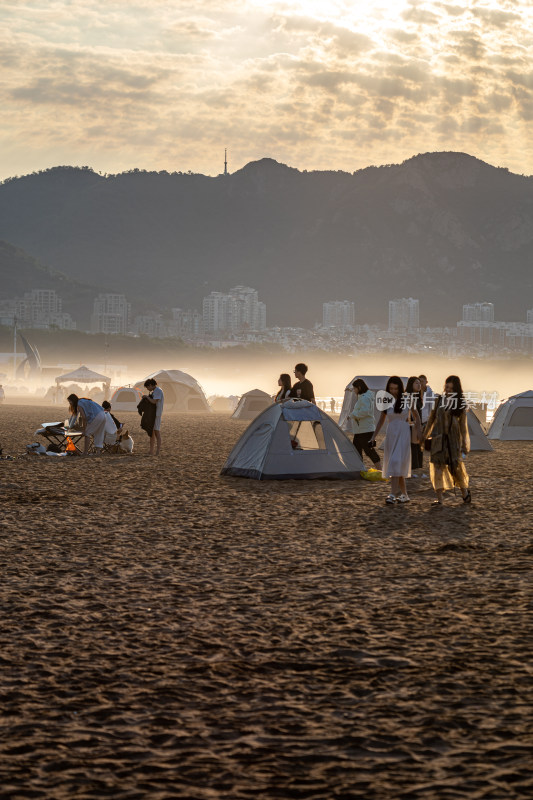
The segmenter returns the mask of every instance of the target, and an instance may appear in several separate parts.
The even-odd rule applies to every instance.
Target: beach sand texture
[[[2,533],[0,660],[1,725],[0,798],[60,799],[264,798],[489,800],[533,797],[532,563],[533,443],[495,443],[495,453],[472,454],[468,460],[474,503],[469,507],[452,497],[444,508],[430,508],[433,495],[428,480],[411,480],[411,505],[386,508],[387,485],[364,482],[263,482],[218,477],[225,458],[246,424],[222,416],[165,415],[163,425],[164,451],[159,459],[150,459],[137,415],[119,414],[132,424],[136,455],[82,459],[35,457],[0,462]],[[22,454],[40,423],[62,417],[49,408],[0,406],[0,437],[5,453]]]

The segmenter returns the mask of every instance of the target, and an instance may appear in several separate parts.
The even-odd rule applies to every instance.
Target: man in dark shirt
[[[294,367],[294,372],[297,382],[292,386],[290,396],[292,398],[299,398],[316,404],[313,386],[311,382],[305,377],[308,370],[307,364],[299,363]]]

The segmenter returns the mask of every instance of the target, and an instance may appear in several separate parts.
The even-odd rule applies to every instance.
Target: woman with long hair
[[[464,456],[469,452],[470,444],[467,420],[467,407],[459,376],[451,375],[445,381],[443,394],[437,397],[424,431],[424,440],[431,437],[430,476],[437,497],[434,504],[442,506],[444,491],[460,486],[463,502],[471,503],[468,475],[464,463]]]
[[[386,504],[404,503],[409,502],[406,485],[406,478],[411,477],[411,428],[409,424],[409,417],[413,419],[419,437],[421,438],[421,429],[420,418],[417,410],[409,408],[404,396],[404,388],[402,379],[397,376],[391,376],[387,382],[386,391],[393,401],[389,404],[388,408],[381,413],[375,433],[376,438],[387,419],[388,423],[384,445],[383,469],[382,473],[383,477],[391,479],[391,491],[386,500]]]
[[[274,402],[279,403],[283,402],[290,397],[291,387],[291,379],[290,374],[282,373],[278,380],[278,387],[280,387],[274,399]]]
[[[354,406],[350,415],[352,421],[353,441],[354,447],[362,458],[363,451],[371,459],[374,469],[381,470],[381,462],[380,457],[375,448],[370,445],[375,436],[375,418],[374,413],[375,409],[374,394],[368,387],[366,383],[362,378],[358,378],[352,383],[352,388],[355,395],[355,401]]]
[[[73,393],[68,396],[69,409],[71,416],[79,427],[83,432],[84,440],[84,448],[83,455],[87,455],[89,450],[90,438],[92,436],[94,440],[94,445],[97,455],[101,453],[104,445],[104,441],[106,421],[106,414],[103,408],[98,404],[92,400],[87,398],[80,398]]]
[[[410,376],[405,389],[406,401],[411,409],[416,409],[421,419],[421,414],[423,406],[423,400],[421,382],[418,376]],[[412,414],[409,420],[411,430],[411,467],[413,477],[417,477],[413,471],[423,468],[423,451],[420,444],[420,439],[417,433]]]

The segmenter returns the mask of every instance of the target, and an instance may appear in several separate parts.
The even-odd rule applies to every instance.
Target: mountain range
[[[463,153],[439,152],[415,156],[401,164],[367,168],[352,173],[331,171],[303,172],[267,158],[251,163],[231,175],[212,177],[196,174],[132,171],[116,175],[101,175],[88,168],[60,167],[5,181],[0,185],[0,237],[83,287],[96,286],[126,294],[139,312],[145,307],[201,307],[201,298],[213,290],[224,291],[238,284],[253,286],[267,305],[267,325],[312,325],[322,317],[322,302],[341,298],[355,301],[357,323],[387,323],[388,299],[410,296],[420,298],[420,322],[424,325],[454,324],[461,316],[463,302],[494,301],[497,318],[524,320],[533,303],[533,177],[514,174]],[[16,290],[9,277],[2,287],[2,296]]]

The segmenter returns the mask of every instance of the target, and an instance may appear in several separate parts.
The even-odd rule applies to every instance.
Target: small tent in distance
[[[254,389],[242,395],[232,416],[233,419],[252,420],[267,408],[273,404],[272,396],[263,391],[258,389]]]
[[[137,388],[125,386],[117,389],[112,396],[111,401],[112,411],[136,411],[138,404],[143,396]]]
[[[347,437],[333,420],[315,405],[304,400],[290,400],[282,404],[272,404],[251,422],[231,452],[221,472],[222,475],[263,480],[312,479],[357,479],[364,468],[361,458]]]
[[[495,414],[488,433],[488,438],[492,440],[525,441],[533,441],[533,391],[529,390],[511,397],[500,405]]]
[[[164,411],[195,412],[203,413],[211,411],[205,395],[199,383],[190,375],[179,370],[160,370],[153,373],[143,380],[135,383],[134,388],[145,393],[144,382],[152,377],[164,393]]]
[[[488,439],[476,414],[473,409],[468,409],[467,414],[467,421],[470,440],[470,451],[492,451],[493,448]]]

